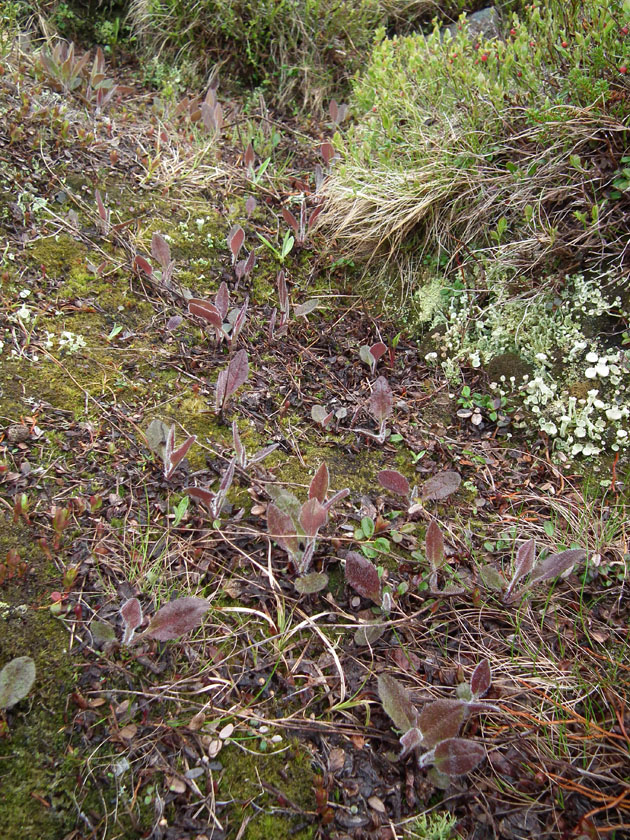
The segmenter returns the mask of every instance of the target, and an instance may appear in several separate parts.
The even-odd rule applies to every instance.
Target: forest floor
[[[281,210],[316,209],[315,166],[331,125],[280,121],[262,107],[247,111],[224,99],[223,135],[204,132],[197,103],[168,104],[126,77],[102,110],[84,80],[73,90],[26,50],[3,57],[0,81],[0,274],[0,666],[18,655],[34,658],[38,674],[32,693],[0,717],[0,822],[5,838],[232,838],[463,838],[622,837],[630,832],[628,607],[626,595],[628,520],[622,477],[607,469],[588,476],[556,466],[544,445],[506,439],[490,416],[474,427],[449,386],[402,328],[383,317],[356,270],[314,232],[283,255],[290,231]],[[377,677],[386,673],[405,685],[417,707],[454,694],[486,658],[493,672],[485,709],[470,715],[461,733],[485,747],[485,760],[441,791],[412,755],[401,759],[398,738],[379,700]],[[329,468],[331,491],[350,490],[331,509],[317,541],[311,570],[328,575],[326,587],[310,594],[296,590],[296,561],[269,535],[268,510],[283,488],[303,501],[322,462]],[[122,605],[136,597],[147,617],[174,599],[191,596],[209,601],[202,625],[170,642],[141,636],[124,645]],[[533,538],[540,553],[584,547],[588,557],[562,580],[541,582],[510,602],[505,596],[517,549]],[[249,302],[243,330],[232,346],[188,310],[189,298],[213,300],[225,281],[234,308]],[[234,454],[233,420],[248,454],[276,444],[265,460],[236,468],[225,506],[213,515],[182,491],[189,486],[216,489]],[[344,581],[346,551],[355,551],[379,569],[380,597],[370,599]],[[248,378],[218,413],[214,410],[217,376],[242,349],[248,354]],[[155,430],[173,426],[178,445],[194,434],[197,439],[167,479]],[[256,248],[256,266],[238,280],[226,239],[237,224],[244,230],[244,255]],[[426,553],[426,529],[438,521],[446,544],[437,593]],[[425,490],[412,500],[386,492],[377,475],[394,469]],[[393,393],[382,442],[373,395],[379,376]],[[291,308],[286,331],[281,322],[277,284],[279,270],[285,271]],[[358,351],[380,341],[387,347],[371,370]],[[455,472],[457,489],[439,484]],[[165,244],[175,264],[170,278]]]

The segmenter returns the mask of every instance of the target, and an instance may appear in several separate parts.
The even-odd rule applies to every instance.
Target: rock
[[[500,19],[498,11],[493,5],[466,16],[469,34],[472,39],[483,38],[488,39],[501,37]],[[449,32],[453,37],[456,35],[458,24],[454,24],[443,29],[442,32]]]
[[[8,441],[11,443],[21,443],[29,439],[30,435],[28,427],[23,424],[13,424],[8,427],[6,431]]]

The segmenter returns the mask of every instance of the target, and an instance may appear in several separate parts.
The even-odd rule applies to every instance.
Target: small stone
[[[8,427],[6,431],[8,441],[11,443],[20,443],[29,439],[30,435],[28,427],[23,424],[13,424]]]

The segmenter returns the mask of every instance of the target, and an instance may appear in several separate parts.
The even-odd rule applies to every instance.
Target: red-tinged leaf
[[[134,269],[138,272],[143,272],[146,276],[151,277],[153,273],[152,267],[148,261],[143,257],[137,254],[134,258]]]
[[[327,511],[317,498],[312,497],[306,502],[302,506],[300,514],[300,523],[306,536],[310,537],[314,537],[327,520]]]
[[[217,132],[220,132],[223,126],[223,109],[220,102],[217,102],[214,108],[213,118],[215,127]]]
[[[428,527],[425,535],[427,560],[429,561],[432,571],[436,571],[444,565],[445,555],[444,541],[442,532],[437,522],[433,519]]]
[[[231,348],[235,344],[242,329],[246,321],[249,299],[247,295],[243,304],[235,320],[230,337],[230,344]]]
[[[246,211],[248,218],[251,218],[256,208],[257,204],[256,199],[251,195],[247,200],[245,206]]]
[[[369,402],[369,409],[376,422],[382,425],[392,412],[393,406],[393,395],[389,384],[385,378],[381,376],[374,382],[372,393]]]
[[[459,732],[464,721],[469,713],[465,701],[450,699],[441,699],[425,705],[419,715],[418,724],[424,738],[424,745],[430,749],[443,740],[455,737]]]
[[[348,107],[347,103],[343,103],[339,105],[338,112],[338,122],[343,123],[347,116],[348,111]]]
[[[215,408],[217,412],[221,411],[226,398],[226,393],[228,373],[227,367],[218,372],[215,395]]]
[[[334,146],[328,141],[324,141],[319,148],[320,153],[327,167],[330,164],[334,156],[335,152]]]
[[[320,300],[316,298],[309,300],[302,304],[294,306],[294,313],[296,317],[300,316],[305,317],[317,308],[320,304]]]
[[[323,205],[318,205],[320,206],[315,207],[311,213],[308,219],[308,229],[312,228],[316,222],[323,209]]]
[[[212,491],[203,488],[193,487],[185,487],[183,492],[210,510],[213,509],[216,494]]]
[[[220,285],[219,289],[216,295],[214,304],[222,319],[225,320],[229,309],[230,296],[227,284],[224,280]]]
[[[151,251],[152,255],[160,264],[165,269],[171,261],[170,247],[167,242],[161,234],[157,232],[154,232],[152,237],[151,246]]]
[[[171,462],[171,457],[175,448],[175,428],[174,423],[168,430],[166,437],[164,454],[164,458],[165,462]]]
[[[224,497],[232,484],[235,471],[236,461],[236,456],[230,460],[230,461],[221,479],[219,487],[219,491],[222,495]]]
[[[252,249],[245,263],[244,270],[244,276],[248,276],[253,270],[256,264],[256,253],[255,249]]]
[[[534,567],[536,558],[535,551],[535,541],[533,538],[528,540],[519,547],[516,555],[513,581],[516,582],[517,580],[531,572]]]
[[[382,487],[398,495],[405,497],[409,496],[411,489],[408,480],[397,470],[381,470],[377,475],[377,478]]]
[[[380,359],[383,354],[387,351],[387,346],[382,342],[378,342],[369,347],[369,352],[376,362]]]
[[[234,448],[239,466],[244,467],[246,466],[246,452],[241,440],[239,433],[236,419],[234,419],[232,423],[232,429]]]
[[[210,603],[207,599],[192,597],[184,597],[170,602],[156,612],[143,635],[161,641],[166,641],[174,639],[200,626],[206,613],[210,607]]]
[[[404,733],[416,727],[418,713],[407,690],[396,680],[388,674],[381,674],[378,678],[378,694],[384,710],[396,727]]]
[[[188,310],[190,314],[201,318],[211,324],[216,330],[222,330],[223,319],[217,307],[209,301],[200,299],[193,298],[188,301]]]
[[[243,159],[246,167],[253,167],[255,160],[255,155],[252,143],[250,142],[247,146],[245,150]]]
[[[562,552],[550,555],[536,566],[530,579],[530,586],[538,582],[556,578],[569,570],[577,563],[582,561],[586,556],[586,551],[582,549],[569,549]]]
[[[329,104],[329,112],[332,122],[336,124],[338,120],[339,111],[338,104],[333,98]]]
[[[297,578],[294,582],[295,589],[301,594],[312,594],[321,591],[326,588],[328,581],[328,576],[324,573],[312,572]]]
[[[324,503],[324,507],[329,510],[339,501],[347,497],[350,493],[349,488],[344,488],[334,493],[333,496]]]
[[[231,397],[239,387],[240,387],[247,381],[249,374],[249,369],[247,351],[243,349],[236,353],[230,362],[227,368],[227,376],[225,393],[227,398]]]
[[[237,258],[245,239],[245,235],[244,231],[240,225],[234,225],[229,232],[227,239],[227,243],[232,255],[232,264],[236,262]]]
[[[472,694],[474,698],[479,698],[484,696],[490,688],[492,680],[490,664],[488,659],[483,659],[476,667],[471,677],[470,686]]]
[[[99,215],[102,221],[106,223],[108,222],[108,214],[106,209],[103,203],[100,192],[97,188],[95,191],[95,198]]]
[[[401,759],[411,753],[419,749],[423,746],[423,736],[419,728],[413,727],[403,734],[400,738],[400,742],[402,749],[400,756]]]
[[[128,645],[131,641],[137,628],[142,624],[143,616],[141,605],[137,598],[130,598],[122,606],[120,610],[121,616],[125,625],[122,643]]]
[[[255,453],[249,460],[249,464],[254,464],[260,462],[279,447],[279,443],[275,443],[267,446]]]
[[[421,495],[423,499],[434,500],[441,500],[448,497],[457,490],[461,482],[461,477],[457,472],[450,470],[439,473],[426,481],[421,488]]]
[[[182,323],[183,319],[180,315],[173,316],[167,321],[166,328],[169,332],[175,329]]]
[[[482,745],[466,739],[450,738],[438,744],[435,748],[434,765],[437,770],[449,776],[457,776],[467,774],[480,764],[485,757],[486,751]]]
[[[284,270],[279,270],[277,277],[277,282],[279,305],[280,312],[284,313],[288,312],[289,304],[288,293],[286,283]]]
[[[299,237],[299,225],[298,221],[295,216],[291,211],[286,208],[282,208],[282,215],[284,220],[294,232]]]
[[[368,598],[376,603],[380,603],[380,581],[376,567],[365,557],[355,552],[348,552],[346,555],[345,572],[345,578],[348,584],[362,596]]]
[[[318,500],[322,505],[325,501],[329,486],[329,473],[327,465],[324,460],[310,482],[308,494],[309,499],[314,498]]]
[[[196,440],[196,436],[192,435],[182,445],[172,452],[170,462],[171,469],[169,471],[169,476],[186,455],[190,448]]]
[[[296,528],[292,519],[288,514],[282,511],[272,502],[267,509],[267,525],[269,535],[293,558],[299,551],[299,546]]]

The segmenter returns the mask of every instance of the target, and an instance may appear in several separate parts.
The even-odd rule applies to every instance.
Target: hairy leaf
[[[359,626],[354,633],[354,643],[358,646],[372,645],[383,635],[387,627],[381,622],[375,621],[377,622],[368,622]]]
[[[289,300],[284,270],[279,270],[277,277],[277,282],[279,305],[279,311],[287,315],[289,307]]]
[[[268,533],[293,559],[299,554],[299,543],[294,522],[291,516],[278,508],[275,503],[270,503],[267,509],[267,521]]]
[[[6,663],[0,672],[0,709],[6,709],[11,707],[27,696],[33,685],[36,675],[35,661],[30,656],[22,656],[13,659]]]
[[[227,380],[228,376],[228,370],[226,368],[219,371],[216,384],[215,401],[215,408],[217,412],[220,412],[224,404],[226,397]]]
[[[213,491],[207,489],[195,487],[187,487],[182,491],[185,493],[196,501],[201,503],[212,512],[216,495]]]
[[[170,431],[170,427],[158,418],[154,418],[149,425],[145,433],[147,444],[151,450],[160,457],[164,456],[166,442]]]
[[[505,582],[504,579],[497,569],[493,566],[489,564],[485,564],[479,567],[479,575],[482,582],[486,588],[499,592],[503,590]]]
[[[327,465],[325,461],[323,461],[311,481],[308,493],[309,499],[314,498],[323,504],[325,501],[329,486],[329,473]]]
[[[121,616],[125,625],[122,644],[129,645],[135,633],[135,630],[141,625],[143,617],[141,605],[138,599],[134,597],[127,600],[122,606],[120,610]]]
[[[241,440],[238,430],[236,419],[234,419],[232,423],[232,431],[234,447],[239,466],[244,468],[247,463],[246,452]]]
[[[255,155],[252,143],[250,142],[247,146],[245,150],[243,160],[246,167],[253,167],[255,160]]]
[[[375,381],[369,403],[369,409],[376,422],[382,425],[392,412],[393,404],[393,397],[391,389],[386,379],[381,376]]]
[[[400,738],[400,743],[403,748],[400,755],[401,759],[410,753],[415,751],[424,745],[422,732],[417,727],[413,727],[405,732]]]
[[[327,167],[333,159],[335,153],[334,146],[328,141],[324,141],[320,146],[320,153]]]
[[[184,597],[170,602],[156,612],[143,635],[161,641],[172,640],[200,626],[207,611],[210,607],[210,603],[207,599],[192,597]]]
[[[194,298],[188,301],[188,309],[191,314],[201,318],[211,324],[218,332],[222,332],[223,318],[217,307],[209,301]]]
[[[317,220],[323,209],[323,205],[318,205],[320,206],[315,207],[311,213],[308,219],[308,227],[309,229],[314,225]]]
[[[324,406],[316,404],[312,406],[311,411],[311,418],[316,422],[323,426],[327,426],[331,419],[332,419],[333,413],[328,411]]]
[[[267,446],[256,452],[249,460],[249,464],[254,464],[260,462],[279,447],[279,443],[275,443]]]
[[[376,567],[365,557],[355,552],[348,552],[346,556],[345,571],[345,578],[349,585],[351,586],[362,596],[370,599],[376,603],[380,603],[380,581]]]
[[[159,262],[163,269],[169,265],[171,261],[171,256],[169,244],[160,233],[154,232],[152,237],[151,246],[151,252],[153,257]]]
[[[450,738],[440,743],[435,747],[434,764],[438,771],[449,776],[457,776],[466,774],[474,769],[485,758],[486,750],[482,745],[466,739]]]
[[[248,218],[251,218],[256,208],[257,204],[256,199],[251,195],[247,200],[245,206],[246,211]]]
[[[165,464],[165,476],[168,480],[172,474],[182,460],[183,460],[190,448],[196,440],[196,436],[194,435],[189,437],[185,442],[176,449],[170,453],[168,464]]]
[[[411,489],[408,481],[405,476],[395,470],[386,469],[381,471],[377,474],[377,478],[380,484],[387,490],[403,497],[409,497]]]
[[[245,233],[241,226],[237,224],[232,227],[227,238],[227,243],[232,255],[232,264],[236,262],[237,258],[245,239]]]
[[[315,537],[320,528],[324,525],[327,519],[327,511],[317,498],[312,497],[301,507],[300,518],[300,523],[306,536],[311,537]]]
[[[292,519],[293,523],[298,523],[301,510],[301,503],[294,494],[284,488],[272,485],[267,485],[267,492],[273,500],[280,511],[286,514]]]
[[[474,698],[479,698],[484,696],[490,688],[492,680],[490,664],[487,658],[481,661],[476,667],[473,672],[470,683],[470,687]]]
[[[448,497],[457,490],[461,482],[461,476],[457,472],[450,470],[439,473],[426,481],[421,488],[421,494],[423,499],[436,500],[441,500]]]
[[[294,313],[296,317],[300,316],[305,317],[317,308],[320,304],[320,300],[316,298],[307,300],[305,303],[298,305],[294,306]]]
[[[324,507],[329,510],[339,501],[348,496],[350,492],[349,488],[344,488],[334,493],[333,496],[324,503]]]
[[[326,588],[328,581],[328,576],[324,573],[312,572],[297,578],[294,582],[295,589],[301,594],[312,594],[321,591]]]
[[[420,713],[418,721],[418,725],[424,737],[424,744],[428,749],[432,748],[441,741],[456,736],[468,714],[468,709],[466,703],[460,700],[448,699],[442,699],[426,704]]]
[[[298,238],[300,233],[298,221],[293,213],[286,208],[282,208],[282,215],[285,222],[290,226]]]
[[[372,368],[374,364],[374,360],[370,352],[370,349],[368,345],[362,345],[359,350],[359,357],[368,367]]]
[[[151,265],[145,258],[140,255],[136,254],[134,258],[134,267],[137,272],[143,272],[146,276],[151,277],[153,273],[153,269]]]
[[[214,304],[222,319],[225,320],[229,309],[230,296],[228,287],[225,281],[221,283],[215,298]]]
[[[246,296],[244,302],[235,319],[230,339],[230,348],[234,345],[246,321],[249,298],[250,297]]]
[[[443,534],[436,520],[432,520],[427,529],[425,537],[426,543],[426,555],[432,570],[434,572],[441,568],[445,561],[445,552]]]
[[[369,348],[370,354],[374,360],[375,364],[379,360],[386,351],[388,347],[382,342],[378,342],[374,344]]]
[[[256,250],[252,249],[248,256],[247,260],[245,261],[244,272],[244,276],[247,277],[253,270],[255,266],[256,262]]]
[[[231,360],[228,366],[225,393],[226,399],[232,396],[238,388],[242,386],[247,381],[249,373],[249,369],[247,351],[243,349],[237,352]]]
[[[378,693],[384,710],[398,729],[405,733],[416,726],[418,714],[409,694],[402,684],[388,674],[381,674],[378,679]]]
[[[573,567],[577,563],[582,561],[586,556],[586,551],[582,549],[569,549],[562,552],[550,555],[536,566],[530,579],[530,586],[538,582],[556,578]]]

